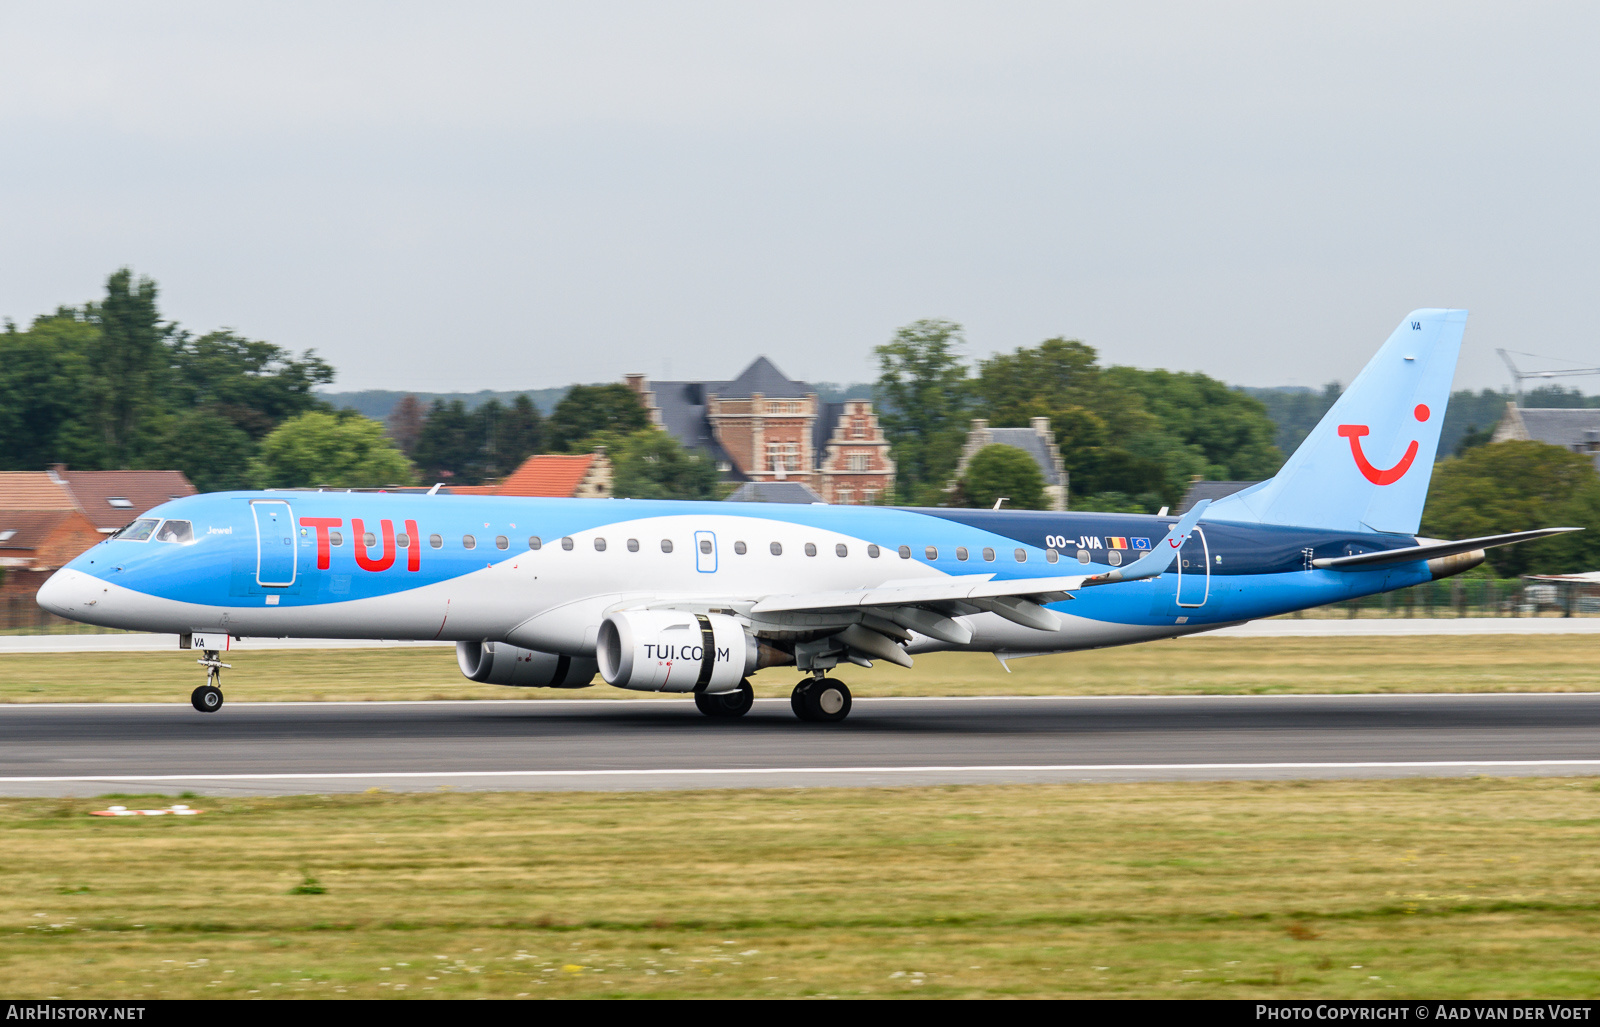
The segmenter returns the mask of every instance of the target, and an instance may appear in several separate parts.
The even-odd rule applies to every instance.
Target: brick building
[[[629,374],[625,380],[649,412],[652,423],[675,436],[684,447],[709,452],[726,480],[741,482],[795,481],[804,484],[829,503],[850,504],[873,503],[893,492],[896,468],[869,400],[856,399],[824,404],[810,385],[790,380],[765,357],[760,357],[730,382],[649,381],[643,374]]]
[[[1048,417],[1033,417],[1029,427],[991,428],[987,419],[973,419],[955,474],[948,484],[947,491],[953,492],[965,474],[969,464],[979,451],[990,445],[1007,445],[1023,450],[1032,458],[1039,468],[1044,481],[1044,496],[1050,510],[1065,511],[1068,505],[1068,475]]]
[[[59,466],[47,472],[0,472],[0,570],[4,576],[0,596],[19,597],[19,605],[29,607],[38,588],[54,571],[97,542],[159,504],[196,492],[182,472],[157,470],[71,471]]]

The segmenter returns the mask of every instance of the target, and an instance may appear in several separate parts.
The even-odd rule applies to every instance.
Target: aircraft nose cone
[[[36,596],[36,603],[47,611],[62,617],[73,618],[74,612],[89,596],[88,586],[92,579],[78,570],[62,569],[53,574],[40,588]]]

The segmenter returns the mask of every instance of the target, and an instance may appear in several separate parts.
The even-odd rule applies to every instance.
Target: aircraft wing
[[[1060,618],[1041,604],[1072,599],[1071,593],[1082,588],[1158,577],[1170,566],[1210,502],[1202,501],[1184,516],[1149,554],[1125,567],[1097,574],[998,579],[988,574],[888,583],[868,588],[805,593],[770,594],[757,600],[748,610],[753,617],[848,611],[874,614],[881,620],[958,644],[970,641],[970,630],[948,617],[962,613],[991,612],[1015,623],[1049,632],[1061,628]]]
[[[1417,546],[1332,558],[1313,559],[1313,566],[1320,569],[1356,569],[1393,563],[1435,559],[1493,547],[1517,543],[1583,529],[1579,527],[1555,527],[1454,541],[1431,541]]]

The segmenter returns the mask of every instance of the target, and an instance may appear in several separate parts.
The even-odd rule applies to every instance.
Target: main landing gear
[[[207,679],[206,684],[196,688],[191,695],[191,702],[196,710],[207,713],[216,712],[223,705],[224,697],[220,687],[220,669],[225,668],[231,669],[231,664],[221,662],[218,658],[218,652],[214,650],[204,650],[202,658],[198,659],[197,663],[207,668]]]
[[[728,692],[712,694],[706,693],[695,693],[694,697],[697,708],[706,716],[722,719],[740,718],[752,708],[754,698],[753,689],[748,680],[742,680],[736,690]]]
[[[840,681],[823,676],[822,672],[816,671],[814,678],[801,680],[791,693],[791,706],[796,716],[803,721],[813,722],[834,723],[842,721],[848,716],[852,703],[851,695],[847,687]]]

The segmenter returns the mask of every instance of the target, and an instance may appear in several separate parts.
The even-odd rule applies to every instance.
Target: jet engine
[[[458,667],[468,679],[479,682],[521,687],[582,688],[590,685],[597,668],[594,660],[525,649],[494,641],[457,641]]]
[[[736,619],[724,614],[697,614],[668,611],[625,611],[609,615],[598,629],[596,655],[602,677],[612,685],[635,690],[720,693],[735,690],[745,676],[760,666],[792,661],[792,656],[762,644]]]

